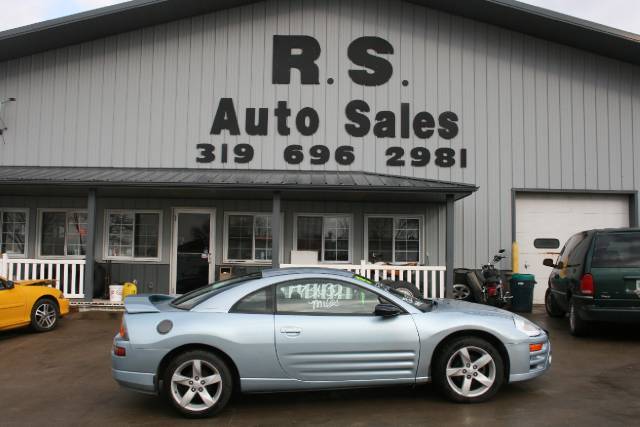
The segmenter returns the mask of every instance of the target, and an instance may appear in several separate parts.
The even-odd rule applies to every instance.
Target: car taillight
[[[126,356],[126,350],[124,347],[114,346],[113,351],[113,352],[115,356],[124,357]]]
[[[119,331],[119,335],[122,340],[127,340],[129,339],[125,321],[123,316],[120,327]]]
[[[584,295],[594,295],[595,289],[595,285],[593,277],[591,274],[587,273],[582,276],[580,283],[580,292]]]

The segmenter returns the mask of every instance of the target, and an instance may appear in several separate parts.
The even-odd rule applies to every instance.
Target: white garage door
[[[597,228],[629,227],[629,197],[624,195],[531,193],[518,195],[516,199],[516,238],[520,248],[520,272],[535,275],[537,283],[534,294],[534,303],[543,303],[550,270],[551,269],[542,265],[543,258],[555,258],[569,237],[580,231]]]

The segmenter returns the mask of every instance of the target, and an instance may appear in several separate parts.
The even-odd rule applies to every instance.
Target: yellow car
[[[0,330],[6,330],[30,325],[35,331],[42,332],[49,331],[55,328],[59,319],[69,313],[69,300],[65,299],[61,290],[48,286],[54,283],[50,280],[7,281],[4,277],[0,277]]]

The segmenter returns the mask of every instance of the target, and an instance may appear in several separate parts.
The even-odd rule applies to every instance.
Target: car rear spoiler
[[[155,303],[172,300],[174,297],[166,295],[132,295],[125,298],[124,302],[124,306],[127,313],[156,313],[161,311],[155,304]]]

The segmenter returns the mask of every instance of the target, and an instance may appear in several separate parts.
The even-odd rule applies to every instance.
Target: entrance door
[[[629,197],[625,195],[587,194],[570,194],[526,193],[517,195],[516,204],[516,239],[520,246],[520,273],[535,274],[537,284],[534,289],[534,303],[543,303],[551,268],[542,266],[543,258],[556,258],[562,247],[572,235],[581,231],[597,228],[629,227]]]
[[[211,283],[214,279],[214,250],[215,210],[209,209],[193,209],[182,208],[174,210],[172,261],[172,292],[182,294]]]

